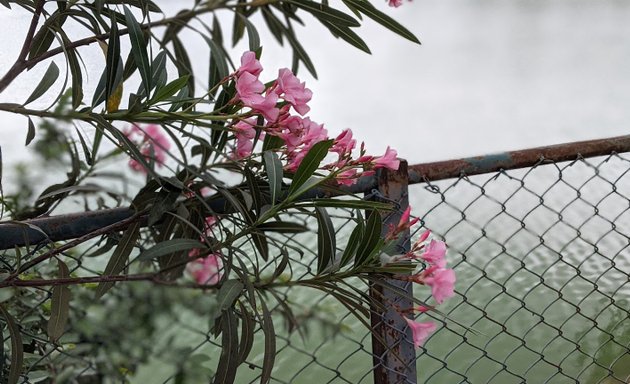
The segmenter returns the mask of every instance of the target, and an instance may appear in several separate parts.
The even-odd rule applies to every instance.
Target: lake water
[[[375,153],[390,145],[412,164],[571,141],[627,134],[630,123],[630,75],[630,3],[619,0],[417,0],[397,9],[388,9],[382,1],[375,4],[394,15],[419,36],[424,45],[417,47],[368,22],[363,35],[372,49],[372,56],[350,50],[318,28],[306,28],[301,35],[318,68],[320,81],[301,74],[314,93],[311,115],[334,133],[350,126]],[[578,164],[564,171],[565,181],[559,181],[558,170],[550,166],[525,175],[526,170],[508,173],[515,178],[478,176],[449,189],[453,181],[436,183],[443,195],[416,185],[411,191],[411,205],[435,232],[445,236],[458,273],[457,298],[446,304],[444,310],[458,321],[481,332],[478,336],[448,322],[428,343],[418,365],[420,382],[518,383],[524,381],[558,383],[603,381],[608,369],[620,378],[628,375],[628,293],[627,283],[630,266],[626,256],[629,231],[627,161],[614,159],[601,168],[606,180],[617,182],[618,193],[590,167]],[[343,334],[330,342],[315,330],[305,345],[293,336],[278,357],[277,382],[371,382],[369,344],[357,322],[347,320]],[[22,145],[27,123],[19,117],[1,114],[6,134],[0,137],[6,174],[14,163],[30,159]],[[1,9],[0,22],[13,34],[1,40],[0,71],[6,70],[18,50],[27,19]],[[0,96],[0,102],[19,100],[29,94],[44,69],[29,74]],[[271,72],[290,63],[290,54],[266,44],[262,63]],[[85,55],[89,69],[97,66],[102,54],[96,48]],[[145,382],[160,363],[142,370],[136,382]],[[246,372],[239,382],[254,380],[258,371]],[[316,302],[320,299],[304,292],[303,297]],[[337,308],[325,302],[333,316]],[[174,3],[162,2],[167,10]],[[526,188],[518,181],[525,176]],[[484,185],[484,197],[477,185]]]

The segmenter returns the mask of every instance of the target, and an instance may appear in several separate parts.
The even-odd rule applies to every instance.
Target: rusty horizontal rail
[[[630,135],[611,138],[568,143],[468,158],[412,165],[408,169],[409,184],[413,184],[495,172],[502,170],[508,170],[532,167],[546,163],[554,163],[618,153],[630,152]],[[0,249],[10,249],[16,246],[31,245],[47,241],[58,241],[76,238],[126,219],[133,215],[133,210],[128,208],[116,208],[104,210],[38,218],[19,223],[11,222],[0,224]],[[363,177],[353,186],[334,189],[315,189],[302,198],[331,197],[343,194],[356,194],[369,192],[377,187],[377,177]],[[212,210],[217,213],[223,213],[226,209],[225,201],[215,200],[209,202]]]

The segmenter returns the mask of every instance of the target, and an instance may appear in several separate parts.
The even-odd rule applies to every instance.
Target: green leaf
[[[196,249],[205,249],[206,245],[198,241],[193,239],[178,238],[160,242],[143,252],[138,256],[137,260],[142,261],[152,260],[174,253],[187,250]]]
[[[309,151],[300,164],[294,176],[288,191],[288,195],[293,198],[298,197],[293,195],[301,186],[307,182],[318,168],[321,162],[326,156],[333,143],[333,140],[326,140],[315,144]]]
[[[335,37],[340,37],[347,42],[358,49],[367,53],[371,55],[371,52],[365,41],[354,32],[348,27],[341,25],[339,25],[322,20],[322,24],[328,28]]]
[[[10,4],[8,0],[0,0],[0,4],[4,6],[9,9],[11,9],[11,8]]]
[[[319,226],[317,239],[318,247],[318,257],[317,272],[318,274],[325,270],[334,259],[336,250],[336,234],[331,220],[326,210],[323,208],[316,207],[315,210],[317,221]]]
[[[211,51],[210,66],[210,72],[216,71],[216,78],[211,81],[209,85],[210,88],[214,87],[221,80],[229,75],[229,69],[227,63],[227,58],[220,46],[211,39],[203,36],[209,46]]]
[[[48,90],[55,82],[59,76],[59,69],[53,60],[49,66],[44,75],[35,89],[23,105],[26,105],[44,95]]]
[[[55,342],[62,336],[66,326],[69,314],[71,293],[69,288],[67,286],[57,285],[52,288],[51,307],[51,314],[48,323],[47,329],[48,335],[51,341]],[[61,279],[68,278],[70,275],[68,268],[61,260],[58,260],[59,278]]]
[[[74,109],[77,109],[81,104],[84,96],[83,91],[83,80],[81,68],[79,64],[78,54],[76,49],[66,49],[66,55],[71,74],[72,80],[72,105]],[[63,43],[67,45],[70,41],[64,32],[62,36]]]
[[[282,23],[273,13],[267,6],[261,7],[262,13],[263,18],[269,30],[273,35],[276,39],[280,45],[283,45],[283,34],[285,33],[286,27]]]
[[[256,248],[263,259],[264,261],[268,261],[269,249],[267,239],[267,238],[264,234],[257,232],[252,232],[251,235],[252,241],[253,241]]]
[[[391,17],[375,8],[369,1],[361,0],[341,0],[349,7],[357,10],[386,28],[399,35],[415,43],[420,44],[420,42],[414,34]]]
[[[122,79],[123,68],[122,67],[122,61],[120,55],[120,41],[118,33],[118,26],[114,17],[112,16],[111,25],[106,57],[106,73],[105,100],[109,100],[118,84]]]
[[[238,352],[238,362],[242,363],[246,360],[249,355],[253,346],[254,340],[254,332],[256,329],[256,324],[253,318],[247,309],[239,302],[241,316],[241,337]]]
[[[269,185],[272,205],[276,203],[281,192],[282,188],[283,171],[282,164],[279,159],[276,153],[272,151],[265,151],[263,154],[263,159],[266,173],[269,181]]]
[[[190,95],[194,95],[195,83],[193,74],[192,65],[187,51],[180,39],[176,37],[172,41],[173,47],[173,51],[175,55],[175,59],[174,63],[176,67],[178,72],[178,76],[182,77],[188,75],[189,75],[187,84],[188,90]]]
[[[371,211],[366,224],[364,235],[358,248],[355,260],[355,266],[360,266],[365,262],[379,243],[381,239],[382,224],[382,220],[379,213],[376,211]]]
[[[244,288],[244,284],[240,281],[236,279],[231,279],[224,282],[219,290],[217,294],[217,304],[220,311],[226,311],[233,306],[234,302],[240,297]]]
[[[317,73],[315,67],[310,58],[301,44],[297,39],[291,30],[286,29],[284,33],[293,49],[293,53],[298,60],[303,62],[306,67],[314,78],[317,79]]]
[[[222,336],[221,343],[221,353],[217,367],[213,384],[229,384],[234,383],[239,362],[238,355],[238,339],[237,320],[233,310],[230,310],[223,313],[221,319],[221,332]]]
[[[322,198],[298,203],[295,205],[302,207],[319,207],[342,208],[362,209],[367,210],[372,209],[390,211],[394,209],[394,205],[390,203],[353,199],[344,199]]]
[[[115,249],[102,275],[103,277],[116,275],[123,271],[128,262],[129,256],[134,248],[139,236],[141,227],[139,223],[133,223],[124,233],[119,243]],[[107,291],[113,287],[114,282],[100,282],[96,291],[96,297],[99,298],[103,296]]]
[[[293,233],[302,233],[308,231],[308,227],[298,223],[282,221],[276,221],[272,222],[268,222],[260,224],[256,228],[261,231],[266,232]]]
[[[341,26],[354,27],[360,26],[359,22],[351,16],[329,6],[308,0],[288,0],[289,2],[310,13],[321,22],[326,22]]]
[[[148,95],[151,89],[151,68],[147,53],[145,39],[140,25],[130,10],[125,6],[123,6],[131,44],[131,50],[137,67],[141,76],[143,85],[147,95]]]
[[[24,353],[22,340],[20,330],[14,319],[6,309],[2,306],[0,306],[0,314],[6,321],[11,340],[11,361],[7,383],[10,384],[17,384],[19,380],[23,365],[23,361]]]
[[[340,268],[341,268],[348,264],[354,257],[359,245],[361,240],[363,237],[363,231],[364,229],[362,225],[357,225],[351,234],[345,249],[342,256],[340,263]]]
[[[260,381],[261,384],[266,384],[270,382],[272,371],[274,365],[276,353],[276,335],[271,314],[265,302],[265,298],[261,297],[260,303],[262,311],[262,317],[261,326],[264,336],[264,352],[262,369]]]
[[[238,14],[242,19],[244,23],[245,27],[247,31],[248,37],[249,51],[257,51],[261,46],[260,42],[260,38],[256,28],[248,19],[248,18],[240,14]]]
[[[28,129],[25,144],[27,147],[34,138],[36,133],[34,124],[30,117],[28,117]]]
[[[154,104],[167,99],[186,86],[190,77],[188,74],[174,80],[162,87],[156,90],[155,94],[150,102],[152,104]]]

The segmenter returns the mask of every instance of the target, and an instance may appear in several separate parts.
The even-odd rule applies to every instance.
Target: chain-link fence
[[[440,311],[421,315],[442,325],[415,354],[407,327],[387,316],[374,316],[370,327],[390,344],[385,348],[374,340],[373,333],[331,295],[312,288],[295,287],[269,291],[266,298],[273,317],[277,350],[271,383],[626,383],[630,377],[630,275],[630,258],[625,255],[630,244],[630,154],[614,154],[584,158],[576,151],[556,158],[547,155],[527,168],[513,169],[493,163],[473,176],[463,175],[471,170],[460,166],[443,173],[461,176],[438,181],[418,180],[417,173],[409,179],[414,185],[406,189],[406,180],[386,178],[368,185],[366,198],[397,202],[397,211],[385,215],[385,225],[397,222],[408,201],[425,226],[448,243],[448,260],[457,275],[456,296],[438,307]],[[74,298],[73,341],[45,350],[27,351],[25,366],[38,366],[41,358],[67,368],[67,382],[91,383],[108,382],[100,375],[107,370],[127,370],[132,383],[163,383],[200,382],[217,369],[221,340],[212,333],[214,321],[207,318],[215,304],[204,292],[157,289],[146,283],[120,285],[103,304],[81,307],[93,297]],[[275,236],[293,250],[290,268],[282,272],[294,280],[315,275],[317,241],[311,218],[297,213],[290,220],[308,225],[314,232]],[[256,337],[250,355],[237,374],[236,383],[255,383],[260,380],[266,345],[262,337]],[[330,209],[341,252],[350,233],[349,211],[337,214]],[[345,289],[381,300],[387,293],[370,288],[358,279],[347,282]],[[51,291],[42,287],[33,297],[32,311],[45,311]],[[25,371],[22,382],[35,384],[43,373]],[[24,345],[39,346],[38,342],[23,329]],[[416,298],[430,300],[426,290],[417,288]],[[269,274],[283,261],[279,258],[269,266]],[[72,268],[89,268],[79,262]],[[391,306],[391,296],[381,301]],[[393,303],[404,308],[411,303]],[[578,160],[563,161],[568,156]]]

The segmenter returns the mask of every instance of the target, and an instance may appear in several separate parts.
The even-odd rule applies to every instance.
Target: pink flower
[[[342,156],[349,153],[350,155],[356,144],[356,140],[353,139],[353,135],[351,129],[345,129],[339,134],[335,140],[333,145],[330,150],[331,152],[335,152]]]
[[[357,181],[357,170],[354,168],[352,168],[341,172],[336,176],[335,180],[336,180],[338,184],[343,185],[349,186],[355,184]]]
[[[251,118],[239,121],[232,127],[234,131],[236,138],[236,148],[232,154],[233,158],[237,159],[241,159],[250,155],[251,155],[253,148],[253,143],[252,139],[256,136],[256,131],[254,127],[256,123],[256,118]]]
[[[188,264],[187,269],[197,283],[197,284],[210,285],[217,285],[221,279],[222,275],[223,264],[220,255],[216,254],[211,254],[206,257],[197,259]],[[200,250],[198,249],[194,249],[190,251],[189,256],[193,257],[199,254]]]
[[[452,297],[454,294],[454,284],[456,280],[455,272],[451,269],[436,269],[432,275],[424,278],[424,283],[432,287],[432,294],[436,301],[440,304],[446,299]]]
[[[405,319],[408,325],[412,330],[414,346],[417,348],[421,346],[424,342],[436,328],[435,324],[432,322],[417,322],[405,317]]]
[[[421,257],[423,259],[429,263],[437,266],[440,268],[444,268],[446,265],[445,255],[446,253],[446,245],[443,241],[431,240]]]
[[[273,122],[277,120],[279,116],[279,110],[276,106],[278,100],[278,96],[273,93],[267,93],[265,96],[259,95],[261,97],[251,101],[250,103],[244,103],[245,105],[250,107],[256,112],[262,114],[264,118],[271,122]]]
[[[388,5],[391,7],[398,7],[402,5],[403,3],[403,1],[401,0],[388,0]]]
[[[398,170],[400,162],[397,158],[397,150],[392,149],[388,146],[385,153],[382,157],[376,158],[374,161],[374,168],[387,168],[394,171]]]
[[[141,153],[148,162],[154,161],[160,168],[165,163],[167,154],[170,147],[170,143],[166,135],[162,133],[159,126],[152,124],[143,129],[134,124],[131,128],[125,130],[124,134],[139,147]],[[141,163],[134,159],[130,159],[128,164],[133,171],[146,173],[147,171]]]
[[[324,128],[323,124],[319,124],[310,120],[308,117],[303,120],[303,124],[304,130],[306,134],[302,137],[302,143],[306,149],[310,149],[313,145],[324,140],[328,139],[328,132]]]
[[[265,97],[261,94],[265,89],[263,83],[258,80],[258,77],[248,72],[244,72],[236,79],[236,90],[237,92],[236,99],[242,101],[244,105],[251,108],[256,112],[261,113],[268,121],[275,121],[279,115],[279,109],[275,107],[279,97],[274,92],[268,93]]]
[[[262,71],[262,67],[260,63],[256,58],[256,54],[251,51],[247,51],[242,55],[241,60],[241,67],[238,69],[237,74],[241,74],[247,72],[257,77]]]
[[[416,243],[417,244],[419,244],[423,242],[430,236],[431,232],[430,230],[426,230],[426,231],[422,233]]]
[[[305,82],[300,83],[299,79],[287,68],[284,68],[279,70],[278,78],[276,84],[275,92],[279,95],[284,94],[283,99],[290,103],[301,116],[305,115],[311,108],[306,104],[312,99],[312,91],[305,87]]]

